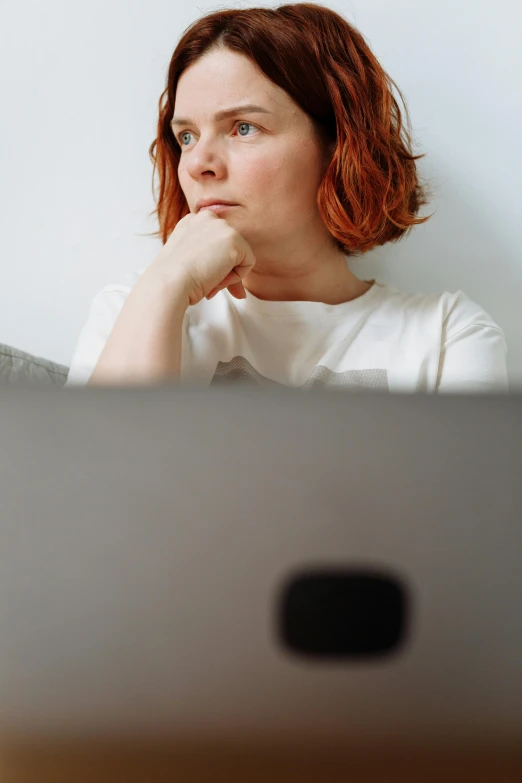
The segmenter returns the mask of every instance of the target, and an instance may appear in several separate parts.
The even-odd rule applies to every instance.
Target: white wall
[[[0,342],[68,365],[93,295],[108,282],[119,282],[124,274],[151,261],[162,246],[160,240],[136,235],[158,229],[148,213],[154,209],[148,148],[155,135],[158,99],[164,88],[168,63],[182,31],[207,9],[218,10],[220,3],[161,0],[46,0],[3,0],[0,6],[0,228],[3,242],[0,269]],[[522,49],[520,42],[522,7],[511,0],[440,0],[433,4],[416,0],[340,0],[325,4],[357,26],[406,98],[418,153],[429,153],[418,163],[421,173],[435,179],[436,196],[421,214],[438,213],[401,242],[386,246],[351,264],[356,274],[379,278],[405,290],[426,292],[463,290],[489,312],[506,333],[512,390],[522,389],[522,187]],[[279,4],[260,2],[223,2],[224,8]]]

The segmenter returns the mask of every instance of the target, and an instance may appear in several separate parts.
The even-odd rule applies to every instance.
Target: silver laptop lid
[[[379,392],[158,388],[1,389],[0,661],[0,729],[9,732],[159,736],[181,739],[291,740],[348,743],[452,736],[464,739],[517,737],[522,729],[522,567],[522,396],[390,395]],[[300,650],[295,612],[302,608],[301,623],[313,623],[314,593],[294,591],[311,576],[344,575],[346,588],[357,575],[387,577],[397,587],[397,624],[386,652]],[[365,612],[375,620],[384,607],[367,592]]]

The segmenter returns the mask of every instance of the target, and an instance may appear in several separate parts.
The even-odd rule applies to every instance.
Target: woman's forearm
[[[140,385],[179,381],[181,362],[183,318],[189,305],[187,291],[182,278],[168,283],[147,276],[147,271],[130,292],[110,334],[87,385]]]

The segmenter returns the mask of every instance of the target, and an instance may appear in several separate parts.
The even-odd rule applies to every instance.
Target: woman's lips
[[[208,210],[212,210],[214,212],[219,212],[236,206],[238,205],[232,204],[213,204],[213,205],[202,207],[200,211],[204,210],[204,209]]]

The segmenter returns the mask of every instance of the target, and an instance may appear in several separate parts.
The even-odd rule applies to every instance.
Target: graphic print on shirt
[[[360,389],[379,389],[389,391],[387,369],[377,369],[351,370],[337,373],[322,365],[317,365],[313,370],[308,379],[298,388],[329,387]],[[286,385],[265,377],[257,371],[245,357],[237,356],[228,362],[218,362],[210,386],[233,383],[240,383],[252,386],[277,387],[285,387]]]

